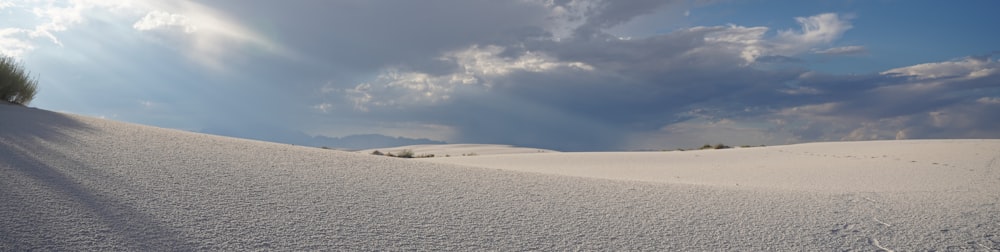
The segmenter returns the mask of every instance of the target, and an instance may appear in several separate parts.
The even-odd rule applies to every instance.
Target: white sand
[[[673,184],[690,184],[735,187],[767,188],[785,190],[836,193],[863,192],[900,192],[998,190],[1000,171],[995,168],[1000,151],[1000,140],[910,140],[902,141],[838,142],[717,150],[658,152],[631,152],[561,153],[522,155],[461,157],[442,159],[420,159],[423,161],[519,171],[598,178],[655,182]]]
[[[424,159],[402,159],[204,135],[4,105],[0,106],[0,251],[21,250],[446,250],[616,250],[717,251],[950,250],[987,251],[1000,249],[1000,160],[1000,142],[993,140],[905,141],[814,144],[736,150],[671,153],[548,153]],[[470,166],[429,163],[441,160]]]

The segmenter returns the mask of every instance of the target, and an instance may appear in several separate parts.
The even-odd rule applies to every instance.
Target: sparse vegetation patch
[[[31,77],[29,72],[25,71],[18,61],[12,57],[4,56],[0,56],[0,100],[10,103],[25,105],[29,104],[33,99],[37,92],[37,79]]]
[[[733,147],[729,146],[720,143],[714,145],[706,144],[699,148],[699,150],[712,149],[728,149]]]
[[[430,158],[435,157],[435,154],[428,154],[416,155],[413,151],[408,149],[404,149],[396,153],[386,152],[384,153],[378,150],[376,150],[371,153],[372,155],[385,156],[403,158]]]

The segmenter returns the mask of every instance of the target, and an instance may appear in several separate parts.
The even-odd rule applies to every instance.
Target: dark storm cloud
[[[455,127],[458,141],[516,144],[566,150],[591,150],[613,148],[628,148],[627,136],[643,132],[654,132],[671,125],[697,119],[702,121],[733,120],[744,122],[780,122],[761,128],[761,132],[786,132],[798,138],[786,141],[896,137],[900,130],[910,129],[910,137],[920,137],[919,132],[929,131],[906,127],[906,123],[926,123],[928,113],[956,107],[978,97],[967,96],[970,88],[982,88],[993,79],[952,80],[936,89],[919,88],[922,82],[901,74],[827,75],[799,68],[757,68],[756,64],[800,63],[802,59],[781,55],[760,56],[750,63],[742,52],[760,45],[749,42],[758,39],[759,29],[738,27],[697,27],[644,38],[620,39],[601,30],[648,12],[650,5],[618,5],[599,3],[588,9],[588,19],[576,29],[578,36],[583,30],[591,34],[562,40],[531,38],[517,43],[499,44],[503,51],[492,54],[480,47],[463,53],[474,55],[472,63],[463,61],[463,55],[442,63],[466,70],[482,67],[501,68],[509,73],[496,76],[473,75],[477,81],[473,85],[440,83],[449,77],[447,71],[436,72],[442,79],[427,81],[395,79],[386,82],[387,89],[364,94],[379,97],[398,97],[407,93],[403,86],[441,86],[436,89],[422,88],[416,91],[451,89],[479,91],[449,93],[454,97],[426,104],[393,104],[397,109],[387,110],[374,109],[367,114],[374,120],[418,121]],[[587,70],[565,67],[542,70],[502,65],[520,66],[525,57],[544,55],[552,58],[530,58],[556,64],[583,64]],[[810,46],[810,40],[801,45],[773,45],[782,48]],[[834,16],[823,15],[833,23],[846,26]],[[718,40],[719,36],[736,39]]]

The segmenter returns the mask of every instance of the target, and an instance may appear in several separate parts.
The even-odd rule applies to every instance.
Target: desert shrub
[[[380,155],[378,156],[386,155],[378,150],[373,151],[371,154],[374,155]]]
[[[394,156],[398,157],[403,158],[412,158],[414,157],[414,153],[413,151],[408,149],[405,149],[400,151]]]
[[[699,150],[712,149],[728,149],[733,147],[729,146],[720,143],[715,145],[706,144],[699,148],[698,148]]]
[[[417,155],[416,158],[431,158],[435,157],[435,154],[423,154],[421,155]]]
[[[31,77],[29,72],[25,71],[18,61],[12,57],[0,56],[0,100],[21,105],[28,105],[37,93],[37,79]]]

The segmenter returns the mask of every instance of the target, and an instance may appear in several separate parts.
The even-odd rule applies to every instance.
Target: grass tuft
[[[0,56],[0,100],[16,104],[27,105],[32,101],[38,90],[37,83],[37,79],[30,76],[30,72],[27,72],[15,58],[6,56]]]

